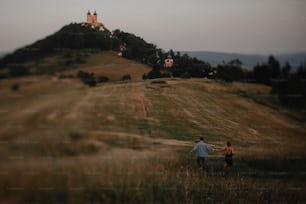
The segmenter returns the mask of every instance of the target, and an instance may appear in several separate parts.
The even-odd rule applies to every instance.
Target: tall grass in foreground
[[[67,160],[57,161],[52,159],[43,161],[26,161],[21,164],[16,163],[1,167],[0,182],[0,203],[9,203],[13,200],[17,203],[301,203],[306,201],[305,190],[305,182],[294,179],[270,178],[264,177],[258,178],[242,174],[236,168],[225,172],[219,164],[209,159],[206,171],[195,168],[192,158],[188,156],[178,154],[165,157],[150,157],[133,160],[118,158],[114,158],[102,161],[89,159],[85,157],[77,157]]]

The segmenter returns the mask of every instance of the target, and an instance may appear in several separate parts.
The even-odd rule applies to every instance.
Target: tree
[[[300,66],[296,72],[291,73],[287,70],[290,70],[290,66],[287,62],[284,67],[282,69],[282,78],[274,83],[272,83],[272,93],[277,95],[281,104],[295,108],[305,108],[306,106],[306,67],[304,66]]]
[[[97,81],[96,80],[93,73],[90,73],[90,74],[86,72],[80,70],[79,72],[78,70],[77,77],[80,78],[83,83],[91,87],[96,86]]]
[[[284,66],[281,70],[281,76],[287,78],[291,69],[291,66],[288,61],[287,61]]]
[[[276,80],[275,79],[279,78],[281,73],[280,69],[280,65],[278,61],[273,57],[275,56],[269,56],[267,63],[265,63],[261,65],[257,65],[253,68],[254,76],[257,82],[269,85],[271,85],[272,82]]]
[[[19,84],[18,83],[14,83],[11,87],[11,90],[16,91],[20,90],[19,89]]]
[[[97,83],[104,83],[109,81],[109,78],[105,76],[100,76],[99,78],[98,76]]]
[[[222,65],[218,65],[217,70],[217,75],[216,77],[223,80],[227,82],[240,81],[243,77],[244,79],[244,72],[241,66],[243,65],[239,59],[234,59],[226,63],[225,63]]]
[[[275,77],[275,78],[280,76],[280,64],[275,58],[272,54],[270,57],[269,55],[267,66],[268,64],[268,66],[270,70],[269,70],[271,73],[271,77]]]
[[[123,75],[121,79],[123,81],[128,81],[132,79],[130,75],[128,74],[124,75]]]

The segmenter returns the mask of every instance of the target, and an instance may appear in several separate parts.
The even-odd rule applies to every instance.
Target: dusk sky
[[[0,0],[0,17],[0,51],[10,51],[31,43],[48,35],[52,34],[63,26],[73,22],[85,22],[87,10],[97,11],[99,20],[110,30],[118,29],[135,34],[167,51],[172,48],[176,51],[215,51],[241,53],[272,54],[306,51],[306,0],[187,0],[104,0]]]

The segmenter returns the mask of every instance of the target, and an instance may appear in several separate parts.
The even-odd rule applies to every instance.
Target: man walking
[[[208,153],[214,151],[214,149],[203,141],[203,137],[200,137],[200,141],[196,143],[194,147],[190,152],[194,152],[196,156],[196,160],[198,167],[204,169],[205,159],[208,155]]]

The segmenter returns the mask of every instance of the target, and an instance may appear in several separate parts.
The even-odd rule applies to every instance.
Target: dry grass
[[[287,110],[283,112],[281,107],[255,101],[253,97],[267,96],[270,88],[263,86],[236,83],[229,85],[201,79],[179,80],[167,79],[165,85],[155,84],[149,81],[124,83],[109,83],[89,88],[74,80],[54,81],[48,76],[38,76],[5,81],[0,83],[0,159],[0,203],[161,203],[236,203],[305,202],[305,159],[305,122],[292,116],[301,114]],[[223,146],[228,139],[235,147],[235,169],[229,172],[222,170],[222,155],[214,153],[209,160],[207,172],[200,172],[195,168],[193,158],[186,154],[192,146],[195,139],[203,135],[208,142],[217,146]],[[21,84],[19,91],[13,92],[10,88],[11,84],[17,82]],[[250,97],[241,96],[241,91],[247,93]]]
[[[87,63],[83,65],[79,65],[76,70],[72,71],[68,71],[65,73],[76,75],[78,69],[91,73],[94,73],[96,77],[102,76],[106,76],[112,81],[120,81],[123,75],[128,74],[131,76],[132,80],[142,80],[143,74],[147,73],[152,69],[144,64],[137,63],[133,61],[117,56],[117,53],[113,52],[103,52],[91,56],[87,59]]]
[[[120,150],[111,157],[100,156],[95,158],[79,157],[70,160],[62,159],[46,158],[45,160],[17,161],[8,164],[9,170],[2,170],[1,195],[1,202],[5,202],[12,198],[18,199],[18,202],[51,203],[147,203],[155,202],[162,203],[205,203],[209,202],[218,203],[269,203],[274,202],[278,203],[289,202],[300,203],[305,201],[305,183],[301,180],[301,175],[289,179],[289,175],[275,174],[264,173],[244,168],[244,171],[225,171],[216,169],[220,164],[211,158],[207,165],[207,171],[197,170],[190,162],[190,158],[182,155],[157,153],[135,152],[131,150]],[[121,152],[124,156],[119,156]]]

